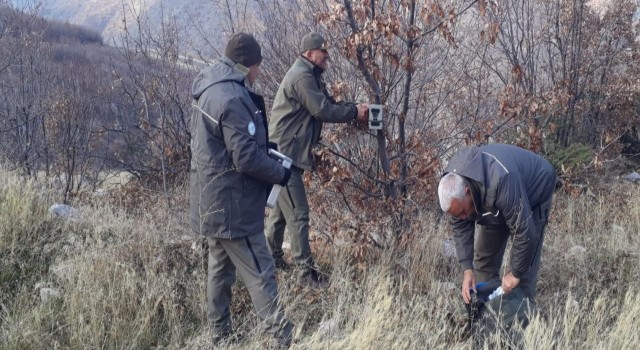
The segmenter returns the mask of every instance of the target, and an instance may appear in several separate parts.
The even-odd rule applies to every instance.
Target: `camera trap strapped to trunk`
[[[369,126],[369,129],[374,130],[383,130],[383,105],[375,104],[369,104],[369,118],[368,122]]]

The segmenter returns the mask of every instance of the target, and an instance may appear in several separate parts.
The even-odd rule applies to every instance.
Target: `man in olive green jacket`
[[[321,76],[327,66],[329,56],[327,43],[319,33],[310,33],[303,38],[301,45],[301,55],[288,71],[280,85],[274,100],[269,126],[269,139],[277,144],[279,151],[292,159],[291,178],[279,197],[267,220],[266,235],[270,251],[278,268],[286,268],[282,249],[285,227],[291,244],[291,251],[295,264],[301,268],[301,278],[307,282],[318,282],[319,278],[310,249],[308,237],[309,227],[309,208],[302,177],[304,171],[312,170],[314,166],[311,151],[312,147],[319,142],[323,122],[332,123],[346,123],[356,120],[364,123],[368,117],[368,105],[343,102],[337,103],[328,93]]]

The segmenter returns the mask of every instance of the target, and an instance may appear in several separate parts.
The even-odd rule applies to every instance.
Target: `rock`
[[[85,243],[83,239],[82,239],[76,235],[71,233],[69,233],[62,243],[64,243],[63,247],[63,251],[67,252],[68,253],[75,252],[83,249]]]
[[[72,221],[79,221],[81,218],[80,212],[79,210],[68,205],[64,204],[54,203],[49,209],[49,213],[54,216],[58,217]]]
[[[636,173],[638,172],[634,172],[628,175],[623,178],[624,179],[628,181],[635,182],[640,182],[640,174]]]
[[[52,275],[54,275],[58,280],[67,282],[71,280],[73,276],[74,270],[72,264],[64,261],[57,264],[50,266],[49,271]]]
[[[452,239],[448,238],[443,240],[442,245],[443,252],[444,256],[449,257],[457,257],[456,249],[455,247],[455,243]]]
[[[109,194],[109,191],[105,189],[99,188],[93,192],[93,194],[94,196],[99,197],[105,196]]]
[[[571,247],[568,252],[568,255],[572,256],[577,257],[583,258],[586,254],[587,253],[587,249],[585,247],[578,245],[574,245],[576,246]]]
[[[99,184],[100,188],[94,192],[94,194],[103,193],[107,193],[113,190],[119,189],[127,185],[136,179],[136,175],[132,174],[131,172],[124,171],[122,172],[118,172],[108,173],[104,174],[102,181]]]
[[[332,318],[332,319],[325,320],[321,321],[318,327],[317,332],[323,336],[328,336],[334,338],[338,338],[342,336],[338,321]]]
[[[374,232],[372,233],[370,233],[370,237],[373,242],[374,242],[376,246],[383,247],[384,245],[383,238],[378,234]]]
[[[52,300],[60,299],[62,297],[62,293],[59,291],[55,289],[51,288],[44,288],[40,289],[40,297],[43,302],[48,302]]]
[[[347,240],[342,237],[335,237],[333,240],[333,244],[337,247],[347,247],[351,245],[351,242]],[[283,244],[283,249],[285,249],[285,245],[286,245],[286,249],[290,249],[290,243],[286,241]]]
[[[195,239],[193,236],[185,234],[185,235],[180,236],[180,238],[176,239],[171,239],[167,242],[171,245],[186,245],[190,243]]]

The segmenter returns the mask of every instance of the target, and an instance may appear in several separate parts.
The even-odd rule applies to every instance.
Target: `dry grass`
[[[621,184],[609,188],[596,198],[559,195],[547,235],[539,286],[539,311],[528,328],[508,334],[499,332],[479,342],[462,335],[460,329],[447,322],[447,316],[460,302],[458,292],[460,276],[456,262],[443,256],[441,242],[450,232],[427,214],[420,218],[423,229],[394,249],[369,251],[365,265],[358,264],[348,246],[316,247],[319,262],[330,275],[330,285],[324,289],[312,290],[291,284],[288,273],[278,274],[279,286],[287,314],[297,325],[294,349],[321,349],[508,348],[512,346],[535,350],[569,348],[630,349],[640,345],[637,326],[640,321],[640,237],[640,205],[637,200],[640,190],[631,184]],[[209,349],[205,325],[204,298],[205,256],[199,239],[191,236],[186,224],[186,207],[179,205],[170,208],[164,201],[151,199],[138,211],[122,211],[94,200],[91,206],[81,207],[82,221],[68,222],[50,217],[46,210],[53,201],[48,192],[5,171],[0,171],[3,181],[0,190],[0,349],[143,349],[148,348],[185,349]],[[227,347],[238,349],[264,348],[267,338],[258,331],[257,321],[245,290],[240,286],[236,288],[233,307],[236,329],[245,334],[245,340]],[[47,301],[40,300],[42,286],[59,290],[63,296]]]

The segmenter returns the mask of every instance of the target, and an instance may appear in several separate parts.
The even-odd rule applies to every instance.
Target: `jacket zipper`
[[[298,127],[294,135],[294,139],[298,137],[297,136],[299,132],[303,125],[302,126],[302,122]]]

